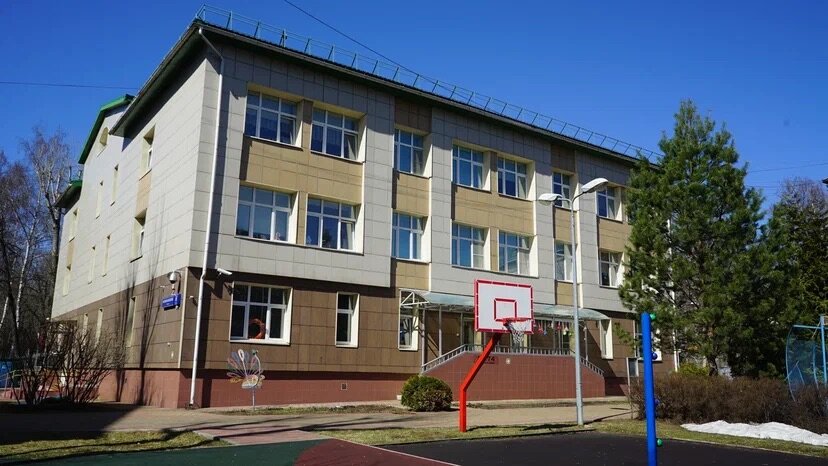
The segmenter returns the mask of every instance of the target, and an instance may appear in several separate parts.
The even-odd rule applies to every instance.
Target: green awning
[[[573,307],[568,306],[540,304],[536,303],[535,305],[534,314],[535,318],[546,317],[573,319]],[[579,320],[592,320],[596,321],[603,320],[609,320],[610,318],[604,314],[596,310],[587,308],[579,308]]]

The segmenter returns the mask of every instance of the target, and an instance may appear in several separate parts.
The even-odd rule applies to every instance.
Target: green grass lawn
[[[412,411],[405,408],[385,405],[346,405],[335,407],[324,407],[320,406],[314,407],[276,407],[248,408],[224,411],[220,411],[221,414],[236,415],[291,415],[314,414],[373,414],[378,413],[401,414],[412,414]]]
[[[513,426],[477,427],[471,428],[464,433],[459,432],[458,427],[442,428],[401,428],[350,430],[331,430],[317,431],[319,434],[368,445],[382,445],[412,443],[446,440],[462,440],[492,438],[516,437],[534,435],[544,435],[558,433],[567,433],[594,430],[590,427],[579,428],[575,425],[561,425]]]
[[[64,458],[76,456],[104,453],[183,449],[198,447],[210,447],[227,445],[225,442],[207,439],[191,432],[111,432],[87,437],[78,434],[76,438],[71,438],[27,441],[18,443],[0,445],[0,463]]]
[[[828,458],[828,448],[793,442],[769,439],[759,439],[689,431],[676,424],[662,422],[658,422],[656,429],[658,437],[667,440],[674,439],[743,447],[764,449],[776,451]],[[646,427],[644,421],[634,420],[612,420],[590,424],[599,432],[642,436],[646,436]]]

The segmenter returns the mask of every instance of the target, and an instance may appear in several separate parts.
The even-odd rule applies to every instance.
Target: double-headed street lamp
[[[575,349],[575,380],[576,402],[576,411],[577,425],[584,426],[581,372],[580,341],[579,314],[579,299],[577,275],[577,261],[575,233],[575,210],[574,203],[576,199],[585,194],[593,192],[605,186],[609,181],[604,178],[596,178],[583,185],[577,193],[571,200],[564,198],[561,194],[553,193],[544,193],[537,200],[542,204],[548,206],[559,200],[568,200],[570,203],[570,221],[571,243],[572,269],[573,297],[573,314]]]

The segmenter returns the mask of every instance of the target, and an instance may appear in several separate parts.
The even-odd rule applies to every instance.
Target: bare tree
[[[55,371],[59,378],[59,392],[62,400],[75,404],[85,404],[91,402],[97,397],[99,388],[105,377],[114,369],[121,367],[125,353],[123,346],[118,344],[117,338],[108,333],[97,337],[88,329],[80,329],[75,325],[70,325],[63,332],[60,352],[55,359],[56,364]]]
[[[57,206],[57,201],[65,190],[72,176],[72,169],[73,165],[70,161],[70,148],[66,140],[66,135],[60,129],[51,134],[46,134],[42,127],[34,127],[31,139],[21,141],[21,150],[28,161],[33,171],[37,189],[40,195],[40,203],[49,222],[51,237],[51,276],[54,277],[57,268],[59,241],[62,216],[62,209]]]

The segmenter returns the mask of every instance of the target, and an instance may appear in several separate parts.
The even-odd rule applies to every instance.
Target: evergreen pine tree
[[[628,264],[620,293],[625,305],[638,312],[656,312],[654,325],[666,349],[674,344],[683,353],[702,358],[713,372],[717,372],[719,361],[727,355],[729,346],[749,315],[752,303],[742,301],[752,287],[752,250],[757,244],[761,199],[756,191],[745,186],[746,169],[737,167],[738,155],[729,132],[722,127],[717,130],[714,120],[700,116],[692,101],[683,102],[676,116],[673,137],[663,136],[659,146],[664,155],[655,167],[643,158],[632,174],[627,207],[633,223],[626,254]]]

